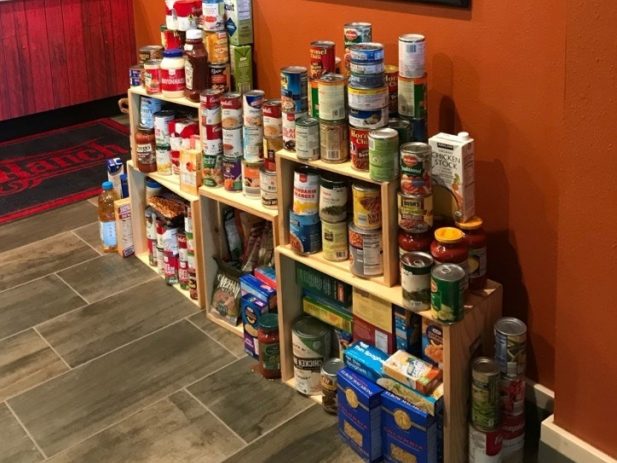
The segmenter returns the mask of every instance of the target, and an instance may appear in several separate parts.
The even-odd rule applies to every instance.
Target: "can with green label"
[[[454,323],[462,320],[464,316],[464,292],[466,272],[461,266],[454,264],[442,264],[434,267],[431,273],[431,302],[433,315],[439,321],[446,323]]]
[[[313,317],[306,315],[298,319],[294,324],[292,328],[292,342],[295,386],[297,391],[305,395],[316,395],[321,393],[320,381],[321,377],[321,369],[326,359],[330,358],[332,330],[325,324]]]
[[[399,139],[398,132],[391,128],[384,128],[371,131],[368,138],[369,152],[369,175],[371,180],[379,182],[387,182],[395,180],[399,175]]]

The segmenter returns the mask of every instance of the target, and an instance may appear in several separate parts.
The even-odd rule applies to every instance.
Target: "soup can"
[[[346,121],[338,121],[334,122],[320,120],[320,157],[324,162],[335,163],[341,163],[349,160],[349,147],[348,134],[349,136],[348,126]]]
[[[202,139],[201,141],[204,153],[204,154],[209,155],[215,155],[223,152],[223,140],[222,138],[223,130],[220,124],[218,125],[206,126],[205,130],[202,130]]]
[[[235,157],[228,157],[224,156],[222,160],[222,165],[224,184],[225,191],[242,191],[242,175],[241,158]]]
[[[525,374],[526,362],[526,343],[527,327],[521,320],[511,317],[504,317],[497,321],[494,328],[495,340],[495,357],[500,366],[502,374],[509,377],[518,377]]]
[[[310,80],[309,83],[309,112],[308,110],[310,116],[315,118],[319,118],[319,80]]]
[[[347,183],[344,179],[328,173],[323,173],[320,178],[319,199],[319,215],[322,220],[332,222],[337,222],[346,221],[347,217],[348,201],[348,188]]]
[[[308,92],[307,88],[308,76],[307,68],[299,66],[290,66],[281,69],[280,75],[281,79],[281,97],[282,111],[290,113],[302,113],[308,111]]]
[[[469,426],[469,463],[502,463],[502,453],[503,437],[500,429],[490,430],[485,431],[477,428],[471,423]]]
[[[499,427],[499,407],[500,403],[499,386],[500,373],[499,366],[494,359],[486,357],[478,357],[473,361],[472,368],[471,391],[471,422],[477,429],[484,430],[492,430]]]
[[[254,127],[243,126],[242,130],[243,146],[243,154],[245,159],[254,162],[263,159],[263,126],[252,126]]]
[[[353,224],[360,229],[369,230],[373,230],[381,228],[381,197],[380,188],[354,183],[352,186],[353,210]]]
[[[156,145],[156,160],[157,172],[162,175],[172,175],[171,150],[169,145]]]
[[[372,180],[382,182],[394,181],[399,175],[399,147],[398,134],[396,130],[389,128],[384,128],[371,131],[369,134],[369,175]]]
[[[411,78],[420,77],[425,74],[425,53],[426,41],[424,36],[419,34],[404,34],[399,37],[399,74],[403,77]]]
[[[289,239],[291,247],[298,255],[309,255],[322,251],[321,232],[321,222],[317,213],[310,215],[303,215],[297,214],[291,210],[289,216]]]
[[[264,138],[264,167],[269,171],[276,172],[276,167],[275,154],[284,148],[283,137],[279,138]]]
[[[223,185],[223,179],[222,162],[223,158],[222,154],[204,154],[203,159],[203,167],[202,172],[203,180],[203,184],[208,187],[215,187]]]
[[[281,100],[271,99],[265,101],[262,106],[263,116],[264,138],[282,138],[282,119]]]
[[[319,134],[320,128],[318,119],[306,116],[296,120],[296,154],[299,160],[308,161],[320,159],[320,138]]]
[[[297,391],[305,395],[316,395],[321,393],[321,370],[325,362],[330,356],[332,345],[332,331],[329,326],[310,316],[304,315],[297,320],[293,325],[292,330],[292,345],[295,386]]]
[[[175,119],[175,112],[171,110],[164,110],[156,112],[153,116],[154,124],[155,140],[157,145],[170,145],[170,125]]]
[[[464,317],[464,292],[466,277],[465,271],[461,266],[454,264],[441,264],[433,267],[431,274],[431,303],[433,315],[436,320],[449,324],[461,321]]]
[[[243,126],[242,101],[242,94],[235,92],[222,94],[220,101],[222,110],[222,125],[224,129],[231,129]]]
[[[383,255],[381,229],[373,230],[363,230],[352,224],[348,227],[349,237],[350,267],[351,273],[358,277],[365,278],[379,276],[383,274]]]
[[[319,171],[306,166],[300,166],[294,169],[294,177],[293,204],[292,209],[295,214],[312,216],[315,215],[319,218]]]
[[[388,124],[389,112],[388,107],[375,110],[360,110],[353,108],[349,108],[349,123],[351,126],[372,129],[378,129],[384,127]]]
[[[231,77],[230,66],[229,64],[209,64],[210,80],[211,84],[211,88],[219,90],[223,92],[228,92],[230,88]]]
[[[415,312],[421,312],[430,309],[431,299],[431,270],[434,262],[432,257],[428,253],[418,252],[404,253],[400,260],[401,282],[404,308],[405,307]]]
[[[307,116],[307,113],[292,113],[282,112],[282,118],[283,140],[285,149],[291,151],[295,151],[296,139],[296,120]]]
[[[225,5],[223,0],[204,0],[202,3],[202,12],[203,12],[201,24],[202,29],[206,31],[219,31],[225,29]]]
[[[393,129],[397,131],[399,135],[399,146],[411,142],[411,125],[409,121],[404,119],[396,118],[391,118],[388,123],[388,127]]]
[[[245,197],[253,199],[261,199],[260,176],[260,171],[264,162],[259,161],[255,162],[244,160],[242,162],[242,190]]]
[[[432,150],[429,144],[419,142],[412,142],[401,145],[400,152],[401,176],[401,192],[405,194],[428,195],[432,194],[431,173],[431,164]]]
[[[324,75],[330,73],[335,73],[335,43],[331,41],[315,41],[310,44],[309,54],[310,52],[310,58],[309,79],[319,79]]]
[[[386,86],[388,90],[388,101],[389,111],[391,116],[395,116],[398,112],[398,66],[392,65],[385,65],[385,76]]]
[[[352,168],[362,171],[369,171],[369,166],[368,135],[371,129],[366,128],[361,128],[350,126],[349,131],[351,164]]]
[[[338,222],[331,222],[322,219],[321,225],[322,231],[322,238],[323,258],[329,261],[333,261],[335,262],[347,260],[349,258],[348,235],[348,225],[346,221]]]
[[[261,200],[262,204],[265,208],[272,209],[276,209],[278,204],[277,193],[276,173],[268,170],[263,166],[260,171],[260,178]]]
[[[398,223],[400,228],[409,232],[420,232],[433,226],[433,199],[432,195],[408,195],[399,191],[397,194],[398,212]]]
[[[502,376],[499,381],[500,401],[500,408],[503,414],[518,415],[523,414],[525,409],[525,391],[526,385],[524,377],[519,377],[511,378],[506,376]]]
[[[215,106],[211,106],[207,107],[206,105],[210,105],[210,102],[202,101],[202,105],[200,109],[202,118],[202,126],[221,125],[222,123],[222,110],[220,104]]]
[[[243,155],[243,140],[242,136],[243,132],[243,126],[233,128],[229,129],[223,128],[222,130],[223,150],[225,157],[230,157],[241,158]]]
[[[349,107],[359,110],[379,110],[388,105],[388,89],[384,86],[376,88],[355,87],[349,86],[348,89],[348,101]]]
[[[346,114],[345,107],[345,79],[342,75],[336,74],[327,74],[320,78],[318,85],[319,115],[321,120],[330,121],[339,121],[345,118]]]
[[[352,62],[375,62],[384,60],[384,48],[382,44],[374,42],[367,42],[363,43],[358,43],[349,46],[350,57]]]
[[[343,360],[339,358],[331,358],[323,364],[321,371],[321,379],[322,405],[325,411],[333,414],[337,413],[338,408],[337,399],[337,375],[338,371],[345,367]]]
[[[265,92],[262,90],[251,90],[243,94],[243,122],[245,127],[262,127],[263,121],[263,113],[262,108],[264,101]]]
[[[348,47],[354,44],[370,42],[372,41],[372,27],[371,23],[365,22],[352,22],[344,25],[344,43],[346,47]]]
[[[417,118],[422,118],[426,117],[427,109],[427,81],[426,76],[410,78],[399,76],[398,81],[398,111],[401,116]]]

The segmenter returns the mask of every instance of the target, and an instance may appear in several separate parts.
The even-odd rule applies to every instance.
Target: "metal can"
[[[215,155],[219,154],[223,152],[223,131],[222,127],[219,123],[218,125],[210,125],[206,126],[204,130],[201,131],[202,141],[201,139],[204,154],[209,155]]]
[[[143,80],[144,68],[143,64],[137,64],[139,65],[134,65],[129,68],[129,83],[130,87],[141,87],[143,84]]]
[[[347,161],[349,158],[348,126],[346,121],[341,121],[331,122],[322,120],[319,125],[320,131],[320,157],[324,162],[335,163],[341,163]]]
[[[353,224],[358,227],[365,230],[375,230],[381,228],[381,193],[379,187],[368,186],[354,183],[352,186],[353,210]]]
[[[349,131],[351,165],[355,170],[368,171],[369,167],[368,135],[371,129],[350,126]]]
[[[195,269],[191,270],[190,268],[189,270],[189,281],[188,285],[189,291],[189,297],[193,300],[198,300],[197,278],[196,271]]]
[[[223,128],[222,130],[223,152],[226,157],[230,157],[241,158],[243,155],[243,140],[242,136],[243,132],[243,126],[232,128]]]
[[[154,124],[155,140],[157,145],[170,145],[170,125],[175,119],[175,112],[171,110],[164,110],[156,112],[153,116]]]
[[[159,60],[163,58],[163,46],[159,45],[147,45],[139,48],[139,63],[142,64],[149,60],[157,59]]]
[[[178,283],[178,255],[174,254],[170,251],[164,250],[163,253],[163,258],[164,272],[165,282],[169,285],[173,285]]]
[[[277,192],[276,173],[268,170],[263,166],[260,171],[260,178],[261,200],[262,204],[265,208],[272,209],[276,209],[278,204],[277,196]]]
[[[388,123],[388,127],[393,129],[397,131],[399,135],[399,146],[411,142],[411,125],[409,121],[404,119],[395,118],[391,118]]]
[[[240,93],[232,92],[221,95],[222,121],[222,125],[224,129],[231,129],[239,127],[243,125],[242,104],[242,96]]]
[[[242,175],[241,158],[237,157],[228,157],[224,156],[222,160],[222,165],[224,185],[225,190],[230,191],[242,191]]]
[[[285,149],[291,151],[295,151],[296,143],[296,120],[307,116],[307,113],[291,113],[283,112],[282,115],[283,140]]]
[[[433,226],[433,199],[432,195],[408,195],[399,191],[397,194],[398,212],[398,221],[399,227],[406,231],[413,232],[419,232]]]
[[[355,88],[382,88],[385,84],[384,73],[378,74],[371,74],[367,75],[357,74],[350,74],[348,81],[348,85]]]
[[[375,62],[384,60],[384,47],[382,44],[374,42],[366,42],[362,43],[357,43],[349,46],[350,57],[352,62]]]
[[[204,0],[202,3],[202,17],[201,26],[204,31],[217,31],[224,30],[225,26],[225,5],[223,0]]]
[[[330,73],[335,73],[335,43],[331,41],[316,41],[311,42],[309,51],[310,55],[309,79],[318,79],[324,75]]]
[[[425,73],[425,53],[426,41],[424,36],[419,34],[404,34],[399,37],[399,73],[402,77],[413,78],[423,76]]]
[[[431,270],[434,262],[432,256],[427,253],[419,252],[404,253],[400,260],[401,282],[403,301],[403,306],[415,312],[421,312],[430,309],[431,301]]]
[[[275,99],[265,100],[262,107],[263,115],[264,138],[282,138],[282,116],[281,101]]]
[[[144,67],[144,73],[143,75],[144,85],[147,94],[157,94],[161,92],[161,71],[160,67],[161,61],[160,59],[152,59],[145,62]]]
[[[228,64],[209,64],[209,70],[210,76],[211,88],[219,90],[223,92],[228,92],[230,89],[231,78],[230,65]]]
[[[427,80],[425,75],[421,77],[409,78],[399,76],[398,81],[398,111],[401,116],[417,118],[422,118],[426,117],[427,109]]]
[[[283,137],[279,138],[264,138],[264,166],[267,170],[272,172],[276,171],[276,165],[275,154],[284,148]]]
[[[203,180],[203,184],[208,187],[215,187],[223,185],[222,157],[223,158],[222,154],[204,154],[203,159],[203,167],[202,172]]]
[[[155,114],[161,111],[162,101],[155,98],[141,97],[139,101],[140,117],[139,124],[149,129],[154,129],[154,114]]]
[[[308,96],[307,91],[308,73],[306,67],[296,66],[290,66],[281,69],[280,75],[281,77],[281,97],[282,111],[289,113],[302,113],[308,111]]]
[[[395,180],[399,174],[399,147],[398,134],[396,130],[389,128],[374,130],[369,133],[369,174],[371,179],[375,181],[386,182]]]
[[[454,323],[464,319],[464,292],[466,277],[465,271],[461,266],[454,264],[441,264],[433,267],[431,274],[431,304],[434,318],[444,323]]]
[[[263,165],[262,161],[253,162],[248,160],[242,160],[242,189],[244,196],[254,199],[261,199],[260,176],[260,171]]]
[[[201,93],[200,98],[200,107],[202,110],[221,108],[221,98],[223,94],[220,90],[214,89],[206,89]]]
[[[324,363],[330,356],[332,344],[332,331],[329,326],[314,318],[309,316],[302,316],[293,324],[292,331],[292,345],[295,386],[297,391],[306,395],[316,395],[321,393],[321,370]]]
[[[350,61],[350,70],[353,75],[368,75],[383,74],[385,69],[384,65],[383,60],[375,61],[354,61],[352,58]]]
[[[309,83],[309,115],[314,118],[319,118],[319,80],[310,80]]]
[[[301,215],[319,215],[319,171],[306,166],[300,166],[294,169],[293,202],[292,209],[294,213]]]
[[[157,172],[162,175],[172,175],[171,149],[169,145],[156,145],[156,160]]]
[[[348,201],[348,189],[347,182],[343,179],[328,173],[323,173],[320,178],[319,199],[319,215],[322,220],[332,222],[337,222],[346,221],[347,217]]]
[[[300,215],[291,210],[289,214],[289,239],[291,247],[298,255],[307,255],[314,254],[322,250],[321,233],[321,222],[317,213],[310,215]]]
[[[263,159],[263,127],[261,126],[247,127],[249,126],[243,126],[242,130],[243,148],[243,154],[245,159],[254,162]]]
[[[525,374],[526,362],[526,341],[527,327],[521,320],[511,317],[504,317],[497,321],[494,328],[495,338],[495,357],[500,366],[502,374],[509,377],[518,377]]]
[[[524,413],[525,407],[525,391],[526,385],[524,377],[511,378],[506,376],[502,376],[499,381],[500,407],[502,413],[512,415],[519,415]]]
[[[431,174],[431,164],[432,150],[429,144],[418,142],[412,142],[401,145],[400,152],[401,178],[401,192],[405,194],[428,195],[432,193]]]
[[[524,440],[525,428],[525,417],[524,413],[516,415],[507,414],[503,413],[501,419],[501,429],[504,441],[504,446],[511,447],[505,451],[508,453],[513,450],[517,443]]]
[[[388,89],[384,86],[376,88],[354,87],[348,85],[348,101],[349,107],[359,110],[380,110],[388,105]]]
[[[352,22],[344,25],[344,43],[346,47],[354,44],[370,42],[372,41],[372,24],[367,22]]]
[[[322,238],[323,258],[329,261],[333,261],[335,262],[347,260],[349,258],[348,235],[348,225],[346,221],[338,222],[331,222],[322,219]]]
[[[350,265],[350,272],[358,277],[365,278],[383,275],[383,255],[381,229],[373,230],[363,230],[352,224],[348,227],[349,237]]]
[[[388,107],[375,110],[360,110],[353,108],[349,108],[349,124],[352,126],[373,129],[378,129],[384,127],[388,124],[389,112]]]
[[[321,370],[321,378],[322,406],[326,412],[336,414],[338,409],[337,398],[337,373],[345,366],[343,361],[339,358],[332,358],[325,362]]]
[[[500,373],[499,366],[494,359],[486,357],[479,357],[474,360],[472,365],[471,392],[471,422],[477,428],[483,430],[492,430],[499,427],[499,406],[500,402],[499,389],[499,385]]]
[[[265,92],[262,90],[251,90],[243,94],[243,119],[245,127],[262,127],[263,123],[263,115],[262,108],[264,101]]]
[[[207,50],[209,63],[217,65],[224,65],[230,61],[229,50],[229,41],[227,31],[205,31],[204,42]]]
[[[471,423],[469,426],[469,463],[500,463],[502,460],[502,433],[500,429],[486,431],[478,429]]]
[[[345,107],[345,79],[342,75],[336,74],[326,74],[319,80],[318,87],[319,113],[320,120],[331,121],[339,121],[345,118],[346,114]]]
[[[395,116],[398,112],[398,66],[392,65],[385,65],[385,78],[386,86],[388,90],[388,101],[389,111],[391,116]]]
[[[161,39],[161,43],[165,50],[174,49],[182,49],[184,45],[183,41],[184,41],[183,37],[180,31],[173,29],[168,29],[165,24],[160,26]]]
[[[320,159],[320,128],[318,119],[306,116],[296,120],[295,135],[295,149],[298,160],[308,161]]]

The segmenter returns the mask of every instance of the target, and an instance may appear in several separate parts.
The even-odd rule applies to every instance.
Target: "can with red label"
[[[283,137],[279,138],[264,138],[264,166],[267,171],[274,172],[276,171],[276,165],[275,154],[284,148]]]
[[[525,413],[515,414],[502,413],[501,418],[501,428],[503,436],[504,441],[511,441],[524,436],[525,430]]]
[[[235,92],[229,92],[231,93],[226,93],[221,96],[222,118],[222,125],[224,129],[229,129],[241,127],[243,123],[242,110],[242,94]]]
[[[366,128],[359,128],[351,126],[349,128],[351,165],[355,170],[368,171],[369,167],[368,135],[371,129]]]
[[[176,30],[172,30],[168,29],[166,25],[161,25],[160,28],[161,38],[161,42],[165,50],[172,49],[183,49],[184,45],[184,39],[183,35],[180,31]]]
[[[223,130],[220,124],[216,125],[210,125],[206,126],[202,133],[202,144],[203,150],[206,155],[217,155],[223,151],[223,139],[222,141]]]
[[[243,155],[243,145],[242,138],[243,126],[233,128],[222,128],[223,136],[223,152],[226,157],[241,158]]]
[[[386,86],[388,89],[389,111],[391,116],[395,116],[398,112],[398,66],[392,65],[385,65],[385,76]]]
[[[310,44],[310,58],[309,79],[318,79],[326,74],[335,72],[335,43],[331,41],[315,41]]]
[[[432,193],[431,172],[431,163],[432,153],[430,145],[420,142],[403,143],[400,148],[401,190],[403,194],[429,195]]]
[[[228,92],[230,88],[231,79],[230,64],[209,64],[210,80],[211,84],[211,88],[220,90],[224,92]]]
[[[503,375],[499,381],[500,401],[502,413],[506,413],[516,415],[524,413],[525,401],[525,382],[524,377],[510,378]]]
[[[501,460],[503,437],[500,429],[487,431],[479,430],[471,424],[469,426],[469,463],[499,463]]]
[[[262,106],[263,118],[264,138],[278,138],[282,137],[282,116],[281,101],[277,99],[271,99],[265,101]]]
[[[284,144],[284,148],[290,151],[295,151],[296,139],[296,120],[306,116],[308,113],[293,113],[283,112],[282,115],[283,140]]]

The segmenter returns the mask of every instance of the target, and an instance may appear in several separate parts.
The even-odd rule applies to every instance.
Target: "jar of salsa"
[[[428,225],[422,230],[410,232],[399,227],[398,236],[399,255],[401,256],[406,253],[411,252],[424,252],[429,253],[433,238]]]
[[[263,376],[267,379],[275,379],[281,377],[280,364],[280,350],[278,324],[278,316],[274,313],[268,313],[261,316],[259,323],[258,335],[260,368]]]
[[[137,158],[137,167],[141,172],[148,173],[157,171],[156,156],[156,144],[154,132],[154,129],[140,125],[135,134],[135,147]]]
[[[469,249],[463,232],[457,228],[451,227],[443,227],[436,230],[434,234],[435,239],[431,245],[430,250],[436,265],[447,263],[457,264],[463,268],[468,273],[468,267]]]
[[[479,217],[475,216],[464,222],[456,222],[457,227],[463,231],[465,236],[465,240],[469,248],[469,287],[473,290],[480,290],[485,287],[487,278],[487,237],[483,227],[483,220]]]

